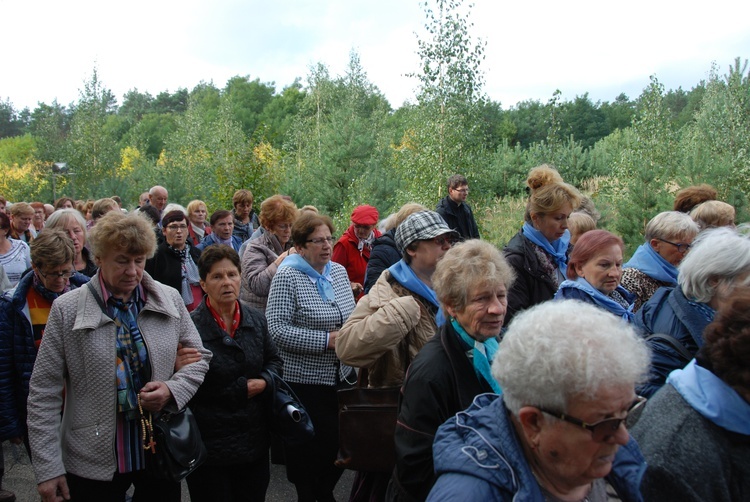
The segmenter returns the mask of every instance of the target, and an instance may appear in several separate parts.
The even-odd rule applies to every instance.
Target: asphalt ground
[[[5,474],[3,478],[3,488],[16,494],[17,502],[38,502],[40,498],[37,492],[33,471],[24,447],[14,445],[7,441],[2,444],[5,461]],[[287,481],[285,467],[271,464],[271,478],[266,498],[267,502],[292,502],[296,500],[296,493],[293,485]],[[336,488],[334,494],[338,502],[347,502],[354,477],[354,471],[345,471]],[[187,484],[182,482],[182,502],[189,502],[190,498],[188,493]]]

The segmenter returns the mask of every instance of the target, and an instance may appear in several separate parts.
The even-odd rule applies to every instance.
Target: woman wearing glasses
[[[153,279],[176,289],[180,293],[187,308],[188,312],[192,312],[201,302],[203,298],[203,292],[200,286],[200,278],[197,264],[201,254],[200,250],[190,245],[188,238],[188,228],[189,222],[185,214],[180,210],[174,210],[167,213],[162,219],[162,229],[165,240],[159,244],[153,257],[147,260],[145,269]]]
[[[291,230],[298,213],[295,203],[279,195],[275,195],[262,202],[259,218],[261,226],[266,230],[259,238],[250,241],[242,257],[242,285],[240,299],[265,312],[272,279],[276,273],[280,264],[288,255],[296,253],[291,240]]]
[[[635,317],[635,325],[648,337],[648,343],[652,351],[651,369],[648,381],[639,391],[643,396],[650,397],[662,386],[671,372],[686,366],[704,344],[703,333],[707,325],[714,320],[716,310],[732,296],[734,290],[739,286],[747,286],[750,281],[750,236],[746,225],[737,230],[725,227],[705,230],[698,235],[689,253],[680,264],[676,288],[660,288],[643,306]]]
[[[438,429],[434,445],[435,467],[438,479],[427,500],[536,501],[567,500],[599,502],[608,500],[607,483],[623,502],[640,501],[639,483],[646,466],[637,445],[624,426],[626,418],[643,402],[633,390],[645,376],[648,366],[648,350],[631,327],[599,308],[581,302],[561,301],[545,303],[518,315],[510,326],[499,347],[500,356],[493,361],[492,372],[503,390],[502,395],[485,394],[477,397],[469,408],[448,421]]]
[[[0,440],[10,440],[17,444],[26,439],[26,404],[31,374],[44,331],[52,302],[61,294],[85,284],[90,278],[74,271],[74,262],[76,252],[73,241],[60,229],[45,228],[30,245],[32,267],[20,280],[16,287],[5,294],[0,301],[0,411]]]
[[[571,254],[567,269],[567,280],[561,283],[554,299],[573,299],[596,305],[629,322],[633,320],[633,306],[634,296],[620,285],[622,270],[624,244],[621,238],[605,230],[592,230],[582,235],[577,242]]]
[[[334,500],[333,490],[343,471],[334,465],[338,447],[338,411],[337,390],[342,384],[353,383],[353,372],[350,367],[341,364],[335,353],[336,340],[340,329],[356,306],[346,271],[342,266],[331,261],[334,228],[330,218],[314,213],[306,212],[301,214],[292,226],[291,237],[297,252],[286,257],[273,277],[269,294],[266,313],[269,331],[284,362],[283,375],[306,408],[314,424],[315,436],[311,442],[300,447],[285,446],[285,453],[288,479],[295,484],[299,500]]]
[[[688,252],[692,242],[699,230],[698,225],[687,214],[675,211],[666,211],[658,214],[648,222],[645,231],[645,243],[639,246],[629,261],[623,265],[623,272],[621,282],[622,286],[635,295],[635,302],[633,311],[637,312],[646,301],[661,287],[674,287],[677,283],[677,267]]]

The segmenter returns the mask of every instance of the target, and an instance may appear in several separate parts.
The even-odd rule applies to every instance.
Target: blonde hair
[[[557,170],[546,164],[532,168],[526,180],[530,193],[525,215],[525,221],[532,222],[531,214],[543,216],[558,211],[568,203],[573,211],[580,206],[582,196],[576,188],[564,182]]]
[[[595,220],[587,213],[576,211],[571,214],[568,219],[568,228],[571,234],[571,244],[575,244],[578,238],[588,231],[595,230],[597,227]]]
[[[94,256],[101,259],[107,256],[111,253],[122,252],[135,256],[145,255],[148,259],[152,257],[156,250],[156,237],[150,220],[140,211],[131,212],[126,214],[119,211],[110,211],[103,216],[91,230],[88,237],[89,245]]]
[[[734,225],[736,215],[734,206],[724,202],[716,200],[709,200],[698,205],[693,208],[690,213],[690,217],[697,223],[701,230],[709,228],[715,228]]]

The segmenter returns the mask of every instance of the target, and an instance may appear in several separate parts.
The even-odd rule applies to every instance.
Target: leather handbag
[[[181,481],[199,466],[205,462],[207,455],[207,451],[203,443],[196,419],[189,408],[185,407],[182,411],[172,413],[166,412],[154,413],[152,419],[154,439],[156,443],[155,450],[152,457],[152,470],[157,477],[177,482]]]
[[[286,444],[292,446],[302,445],[312,440],[315,434],[313,423],[307,411],[288,384],[280,377],[273,372],[269,372],[272,378],[273,386],[270,421],[272,431]]]
[[[367,368],[361,368],[359,372],[357,387],[338,390],[339,418],[339,450],[336,465],[342,468],[360,471],[391,473],[395,465],[395,451],[394,436],[398,410],[400,387],[378,388],[368,388]]]

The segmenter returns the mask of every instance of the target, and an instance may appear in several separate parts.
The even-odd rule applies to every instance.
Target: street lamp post
[[[68,172],[68,168],[67,163],[63,162],[55,162],[52,166],[52,186],[53,204],[57,200],[56,193],[56,180],[58,176],[61,176]]]

